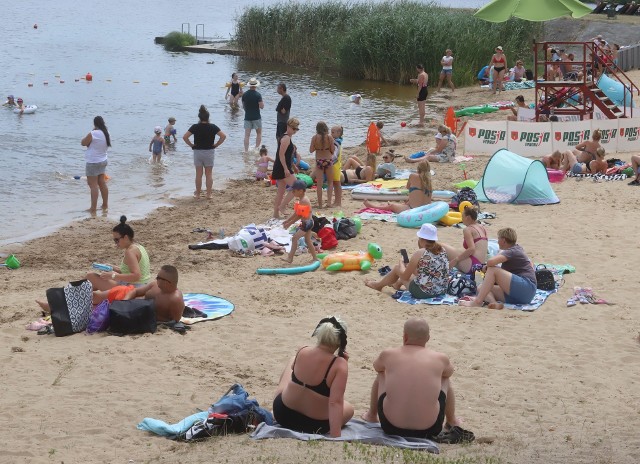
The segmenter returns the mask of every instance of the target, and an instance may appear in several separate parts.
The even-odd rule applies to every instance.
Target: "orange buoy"
[[[91,73],[87,73],[85,77],[86,81],[92,81],[92,75]]]
[[[447,111],[444,121],[445,124],[452,132],[455,135],[457,131],[457,121],[453,107],[450,106]]]
[[[368,129],[367,134],[366,143],[367,149],[369,153],[380,153],[381,144],[380,133],[378,128],[375,123],[376,122],[371,122]]]

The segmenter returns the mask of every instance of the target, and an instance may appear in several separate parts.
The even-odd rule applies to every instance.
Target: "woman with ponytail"
[[[402,203],[394,203],[388,202],[384,204],[375,204],[365,199],[364,206],[368,208],[374,208],[389,211],[395,213],[399,213],[411,209],[430,204],[432,199],[432,193],[431,170],[429,162],[425,160],[418,164],[416,173],[411,173],[407,182],[406,187],[409,191],[409,197],[407,201]]]
[[[199,123],[192,125],[184,135],[183,140],[193,149],[194,157],[194,163],[196,172],[194,198],[199,199],[201,195],[202,185],[202,176],[205,175],[206,189],[206,198],[211,200],[212,196],[213,177],[212,177],[215,155],[215,149],[225,141],[226,136],[216,124],[209,123],[209,113],[205,106],[201,105],[198,112]],[[194,142],[191,142],[190,137],[194,135]],[[219,137],[216,142],[216,135]]]
[[[104,119],[100,116],[96,116],[93,121],[94,127],[81,141],[81,145],[87,147],[85,154],[87,182],[90,188],[91,196],[91,205],[89,211],[94,214],[97,209],[98,194],[102,196],[102,210],[108,210],[108,188],[106,184],[105,172],[108,161],[108,157],[107,150],[111,145],[109,133],[105,124]]]
[[[273,416],[281,426],[303,433],[330,433],[331,437],[340,437],[342,427],[353,417],[354,409],[352,405],[344,400],[344,395],[348,376],[347,329],[345,322],[334,315],[321,320],[311,335],[316,338],[316,346],[311,347],[307,346],[300,348],[295,356],[287,364],[282,374],[273,404]],[[333,354],[338,350],[338,355]]]

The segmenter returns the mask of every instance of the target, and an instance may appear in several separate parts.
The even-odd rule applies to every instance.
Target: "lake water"
[[[197,120],[198,105],[205,103],[211,112],[211,119],[228,135],[227,141],[217,150],[214,188],[226,179],[243,177],[254,170],[255,155],[243,155],[243,113],[230,111],[224,100],[224,84],[235,70],[246,80],[256,75],[262,82],[260,90],[265,101],[263,142],[275,153],[275,107],[279,98],[275,90],[277,82],[287,82],[293,101],[292,114],[302,119],[301,131],[294,137],[304,153],[319,119],[344,125],[346,146],[362,142],[369,120],[398,120],[415,116],[412,87],[317,76],[314,72],[287,66],[259,63],[236,57],[207,54],[167,53],[152,40],[188,23],[193,34],[197,23],[205,26],[204,35],[227,38],[234,32],[234,20],[246,5],[274,4],[278,1],[248,1],[194,0],[183,6],[168,0],[157,0],[142,8],[137,1],[94,2],[22,0],[4,5],[5,19],[0,36],[5,51],[0,76],[0,93],[12,94],[40,107],[35,114],[18,116],[3,107],[0,112],[0,127],[4,128],[0,146],[0,246],[45,234],[69,221],[88,217],[89,193],[85,180],[74,180],[74,176],[84,176],[84,156],[80,141],[92,128],[93,116],[102,115],[109,129],[113,145],[109,152],[110,219],[125,213],[129,218],[138,218],[175,197],[189,195],[193,190],[192,153],[179,137]],[[155,125],[165,126],[170,115],[176,117],[179,143],[164,159],[164,166],[150,166],[148,147]],[[440,2],[448,7],[480,7],[487,1],[462,1]],[[348,95],[358,92],[366,96],[363,105],[349,104]],[[89,72],[93,74],[93,81],[75,80]],[[319,96],[310,96],[313,89]]]

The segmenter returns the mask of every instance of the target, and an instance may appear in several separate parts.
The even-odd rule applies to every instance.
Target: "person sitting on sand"
[[[627,184],[629,185],[636,186],[640,186],[640,155],[632,155],[631,160],[632,167],[633,171],[636,175],[635,179]]]
[[[514,105],[510,109],[513,114],[508,116],[507,115],[507,120],[512,121],[518,121],[518,112],[519,108],[528,109],[528,107],[525,103],[525,100],[523,95],[519,95],[515,98],[514,103]]]
[[[444,125],[440,125],[435,136],[436,142],[436,147],[428,150],[423,154],[425,155],[415,158],[405,157],[405,161],[409,163],[418,163],[424,160],[441,163],[452,162],[455,160],[457,144],[457,139],[455,135],[453,135],[450,128]]]
[[[185,306],[182,292],[177,288],[178,280],[178,271],[174,266],[168,265],[163,265],[157,275],[155,280],[141,287],[131,289],[123,299],[128,300],[139,298],[143,298],[147,300],[153,300],[156,313],[156,318],[158,322],[167,322],[172,321],[179,322],[182,317]]]
[[[397,213],[429,204],[432,200],[432,194],[431,171],[430,165],[428,161],[423,161],[417,165],[417,173],[411,173],[407,181],[406,187],[409,191],[409,196],[408,200],[402,203],[392,203],[390,202],[378,204],[365,200],[363,203],[365,207],[379,209]]]
[[[402,346],[383,350],[372,364],[377,374],[372,386],[369,409],[361,418],[368,422],[379,422],[382,429],[386,434],[412,438],[430,439],[438,436],[445,429],[442,442],[451,443],[471,442],[475,439],[474,434],[461,428],[461,421],[456,417],[454,393],[451,380],[454,369],[447,355],[433,350],[425,345],[430,339],[430,330],[427,321],[421,318],[409,318],[404,325]]]
[[[343,399],[348,376],[347,331],[346,324],[339,317],[331,316],[321,320],[312,334],[318,340],[315,347],[306,346],[299,349],[294,357],[287,364],[281,376],[273,404],[273,414],[276,421],[283,427],[303,433],[329,433],[331,437],[340,437],[342,427],[353,417],[354,409],[352,405]],[[338,356],[333,355],[338,349]]]
[[[559,170],[561,165],[562,159],[562,154],[559,150],[555,150],[551,155],[547,155],[543,156],[541,160],[547,169],[552,169]]]
[[[345,185],[359,183],[365,183],[374,180],[376,172],[376,157],[375,153],[369,153],[367,156],[367,163],[365,166],[360,159],[355,156],[352,156],[343,164],[340,179],[342,185]]]
[[[596,153],[597,149],[601,147],[600,142],[602,135],[600,129],[595,129],[592,134],[592,139],[583,142],[575,146],[573,152],[578,162],[583,163],[587,163],[591,161],[596,159]]]
[[[389,149],[382,157],[383,163],[379,164],[376,169],[376,178],[391,179],[395,178],[396,171],[396,167],[394,163],[395,155],[395,150]]]
[[[480,266],[486,261],[488,249],[488,235],[485,227],[477,222],[478,214],[478,210],[474,207],[465,207],[462,213],[462,222],[465,227],[463,230],[463,245],[464,251],[456,250],[447,250],[448,253],[457,256],[450,263],[450,267],[455,267],[462,272],[467,274],[473,271],[474,266]],[[443,245],[446,249],[449,245]]]
[[[534,266],[522,247],[517,244],[517,234],[513,228],[503,228],[498,231],[498,244],[501,252],[488,260],[481,270],[486,274],[475,298],[471,300],[459,300],[460,306],[481,307],[487,301],[489,309],[502,309],[504,306],[503,302],[511,304],[529,304],[533,299],[536,293],[537,283]]]
[[[565,172],[570,171],[574,174],[588,174],[592,173],[605,174],[608,168],[608,165],[605,159],[605,151],[603,147],[596,148],[596,159],[585,163],[579,162],[573,151],[564,151],[562,163],[560,169]]]
[[[151,280],[150,273],[150,262],[147,252],[143,246],[134,242],[134,232],[130,225],[126,224],[127,216],[121,216],[120,223],[112,229],[113,240],[117,248],[124,250],[124,255],[120,266],[113,266],[112,271],[104,272],[99,274],[94,272],[87,274],[85,278],[91,282],[94,290],[107,290],[118,285],[128,285],[141,286],[147,284]]]
[[[516,60],[516,66],[510,70],[509,75],[509,81],[520,82],[525,78],[526,73],[526,69],[523,64],[523,60]]]
[[[455,258],[455,252],[452,247],[446,247],[437,242],[437,228],[432,224],[423,224],[417,233],[419,249],[411,256],[408,263],[400,262],[379,281],[365,281],[365,285],[381,292],[385,286],[391,286],[398,291],[403,285],[411,294],[413,298],[422,299],[435,297],[446,293],[449,277],[449,263]],[[449,254],[446,249],[450,250]]]

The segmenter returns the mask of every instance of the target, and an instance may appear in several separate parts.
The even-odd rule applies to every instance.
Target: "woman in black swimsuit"
[[[242,95],[243,94],[242,89],[243,84],[239,81],[236,73],[233,73],[231,82],[227,83],[227,91],[225,95],[225,99],[229,98],[230,107],[238,107],[238,102]]]
[[[355,156],[350,157],[342,167],[341,176],[340,180],[343,185],[359,183],[365,183],[374,180],[376,171],[376,158],[375,153],[369,153],[367,156],[367,164],[365,165]]]
[[[317,345],[313,347],[302,347],[287,365],[282,374],[273,404],[273,416],[281,426],[296,431],[306,433],[330,433],[330,437],[340,437],[342,427],[353,417],[354,409],[352,405],[344,400],[348,371],[348,355],[345,350],[347,342],[346,324],[335,316],[322,319],[312,334],[317,338]],[[333,355],[338,349],[338,356]]]
[[[292,141],[292,137],[299,129],[299,120],[295,118],[290,118],[287,123],[287,128],[285,133],[278,142],[277,153],[274,164],[271,179],[276,180],[277,190],[276,197],[274,203],[274,218],[280,218],[280,213],[284,214],[284,208],[291,198],[285,199],[287,203],[283,202],[286,186],[291,186],[296,179],[294,175],[292,166],[293,160],[294,145]]]

